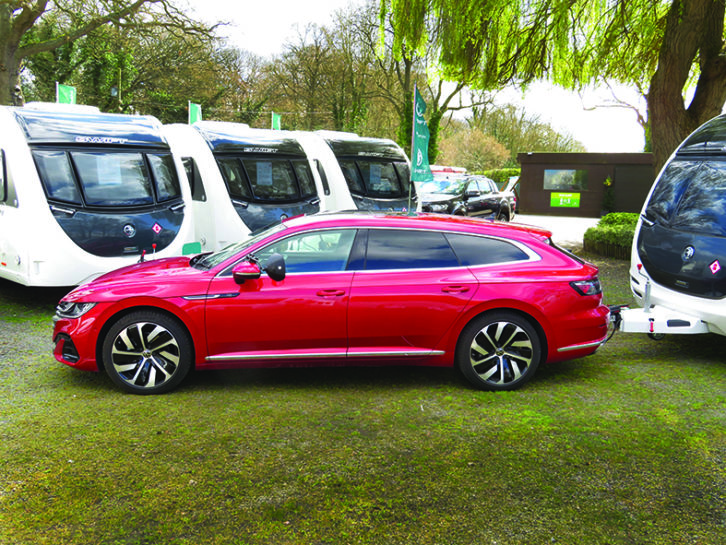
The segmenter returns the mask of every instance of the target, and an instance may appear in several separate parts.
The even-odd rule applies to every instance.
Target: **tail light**
[[[601,285],[599,280],[596,276],[595,278],[586,280],[576,281],[570,282],[570,285],[581,295],[585,296],[596,295],[602,293]]]

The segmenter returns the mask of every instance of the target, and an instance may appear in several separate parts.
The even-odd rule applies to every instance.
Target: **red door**
[[[352,284],[348,315],[349,333],[349,357],[362,357],[377,354],[395,356],[420,356],[428,354],[437,344],[471,298],[477,286],[474,276],[467,268],[447,270],[365,271],[356,273]]]
[[[275,282],[264,274],[260,279],[247,281],[240,286],[230,277],[218,277],[212,281],[206,306],[206,328],[208,344],[208,361],[217,362],[260,359],[269,360],[272,366],[278,360],[312,357],[345,357],[347,343],[346,316],[352,272],[341,271],[332,273],[306,273],[288,274],[281,282]]]

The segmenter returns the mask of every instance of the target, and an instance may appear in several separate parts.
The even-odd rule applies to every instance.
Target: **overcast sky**
[[[365,0],[186,0],[197,17],[208,22],[229,21],[228,25],[221,29],[220,34],[228,38],[231,44],[264,57],[271,57],[281,52],[285,41],[294,41],[296,37],[296,25],[302,30],[309,22],[323,26],[332,23],[334,11],[353,5],[362,4]],[[633,112],[618,108],[599,108],[592,111],[585,110],[606,103],[610,98],[609,92],[605,90],[586,92],[583,98],[573,93],[544,84],[532,85],[524,95],[517,91],[508,91],[501,99],[523,106],[528,113],[539,116],[542,121],[550,123],[556,130],[568,133],[584,144],[589,152],[640,152],[643,147],[643,133]],[[635,94],[626,90],[619,90],[620,95],[633,103],[637,101]]]

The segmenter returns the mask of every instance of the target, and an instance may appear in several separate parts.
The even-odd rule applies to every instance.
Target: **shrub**
[[[616,213],[610,213],[602,217],[597,226],[604,226],[625,225],[635,227],[638,221],[639,215],[635,213],[629,213],[620,212]]]
[[[597,226],[588,229],[585,233],[583,239],[583,246],[585,250],[601,255],[622,259],[629,259],[636,225],[639,215],[632,213],[612,213],[602,217]]]
[[[510,177],[516,176],[520,176],[522,170],[518,168],[503,168],[501,169],[495,169],[484,171],[484,175],[490,178],[502,189],[505,187]]]

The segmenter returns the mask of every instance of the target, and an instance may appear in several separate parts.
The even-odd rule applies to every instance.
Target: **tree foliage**
[[[116,0],[0,0],[0,104],[10,104],[19,100],[20,74],[26,59],[42,53],[55,51],[111,23],[120,29],[133,29],[138,32],[152,31],[162,27],[175,36],[188,35],[209,36],[212,29],[192,20],[174,6],[171,0],[135,0],[131,2],[120,2]],[[45,26],[45,32],[35,32],[37,25]]]
[[[603,79],[632,84],[647,90],[648,120],[656,166],[660,166],[683,138],[699,125],[720,112],[726,100],[726,58],[724,54],[724,0],[489,0],[485,2],[478,0],[382,0],[380,14],[382,22],[390,17],[395,33],[395,43],[417,48],[435,43],[437,61],[446,75],[467,74],[472,84],[484,89],[492,89],[507,83],[525,84],[539,78],[572,88]],[[688,86],[695,82],[693,97],[687,105],[684,98]]]

